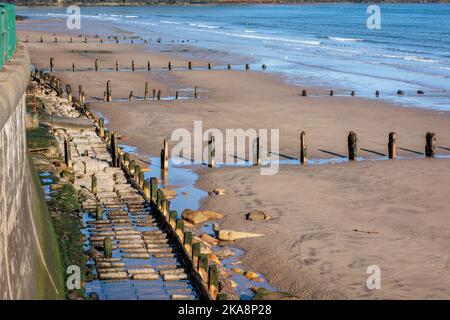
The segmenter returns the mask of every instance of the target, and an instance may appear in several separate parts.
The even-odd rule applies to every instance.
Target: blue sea
[[[159,36],[163,39],[191,39],[190,45],[249,56],[255,63],[267,65],[269,71],[284,74],[286,81],[293,84],[325,87],[331,89],[355,90],[358,96],[373,98],[375,90],[381,90],[380,98],[410,106],[446,110],[450,110],[450,4],[380,4],[381,29],[369,29],[366,22],[370,15],[366,12],[369,4],[304,4],[300,5],[220,5],[198,6],[167,6],[81,7],[82,21],[90,20],[108,24],[134,32],[143,37]],[[65,7],[18,8],[17,13],[26,15],[33,19],[61,18],[67,12]],[[405,95],[400,97],[396,95],[398,89],[405,90]],[[423,90],[425,95],[417,95],[416,90]]]

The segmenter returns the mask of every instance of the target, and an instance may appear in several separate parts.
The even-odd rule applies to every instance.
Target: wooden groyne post
[[[148,98],[148,82],[145,83],[144,94],[144,100],[147,100]]]
[[[254,166],[257,166],[261,165],[261,143],[259,135],[255,140],[254,139],[253,146]]]
[[[111,132],[111,139],[110,143],[112,160],[112,167],[118,167],[118,150],[116,134],[113,132]]]
[[[348,156],[349,160],[353,160],[352,161],[356,159],[358,150],[357,143],[358,141],[356,133],[352,131],[350,131],[348,135]]]
[[[436,140],[435,133],[431,132],[427,132],[426,135],[425,155],[427,157],[434,157],[435,153],[436,145]]]
[[[97,178],[94,173],[91,177],[91,190],[92,194],[96,195],[97,193]]]
[[[306,134],[303,130],[300,135],[300,164],[306,164],[307,162],[307,147],[306,138]]]
[[[210,135],[208,143],[208,167],[214,167],[216,166],[215,155],[215,137],[212,135]]]
[[[111,82],[112,81],[108,80],[106,86],[106,100],[107,102],[111,102],[112,98],[111,93]]]
[[[388,155],[389,159],[395,159],[397,155],[397,136],[396,132],[390,132],[389,134],[388,151]]]
[[[54,59],[52,56],[50,59],[50,71],[53,72],[54,66]]]
[[[161,151],[161,169],[164,170],[168,170],[168,141],[164,139],[163,148]]]
[[[67,167],[68,168],[72,168],[72,160],[71,153],[70,144],[67,138],[65,138],[64,141],[64,153],[65,163]]]

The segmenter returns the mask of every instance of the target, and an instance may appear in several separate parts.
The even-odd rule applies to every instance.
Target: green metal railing
[[[10,58],[11,59],[16,49],[16,30],[15,11],[15,7],[13,4],[5,3],[0,3],[0,54],[1,52],[0,61],[0,71]]]

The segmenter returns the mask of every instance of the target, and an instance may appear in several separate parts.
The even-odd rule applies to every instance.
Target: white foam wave
[[[365,40],[361,39],[349,38],[333,37],[329,37],[330,40],[333,40],[343,42],[361,42]]]

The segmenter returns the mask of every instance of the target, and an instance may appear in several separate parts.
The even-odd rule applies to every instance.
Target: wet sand
[[[209,191],[215,186],[227,189],[227,196],[204,200],[203,206],[227,214],[222,224],[228,228],[266,233],[266,237],[238,242],[247,252],[244,263],[267,276],[272,285],[305,298],[448,298],[450,283],[444,275],[447,267],[448,201],[447,201],[450,159],[368,161],[317,166],[283,167],[276,176],[260,176],[257,168],[200,169],[199,186]],[[259,71],[242,71],[242,65],[249,61],[213,52],[195,51],[195,47],[175,45],[168,51],[166,45],[125,44],[71,43],[64,42],[39,44],[35,42],[43,31],[18,31],[23,40],[28,33],[30,41],[27,45],[33,63],[39,67],[48,67],[49,56],[55,57],[55,68],[70,68],[73,60],[79,68],[93,68],[95,58],[99,59],[100,68],[113,68],[117,59],[123,67],[131,68],[131,60],[135,60],[136,66],[145,68],[150,58],[153,68],[166,67],[169,59],[175,67],[187,67],[187,61],[193,61],[194,66],[205,66],[211,60],[216,70],[163,70],[131,72],[95,71],[78,72],[56,71],[64,83],[71,83],[74,93],[81,82],[89,100],[103,96],[106,80],[112,80],[113,98],[127,98],[130,90],[142,97],[145,82],[149,82],[149,88],[162,89],[162,97],[174,95],[176,89],[191,95],[195,85],[200,88],[200,99],[169,101],[90,103],[90,108],[99,111],[109,119],[109,127],[123,135],[127,144],[137,146],[140,153],[158,157],[164,139],[176,128],[185,128],[192,132],[193,121],[202,120],[204,129],[217,128],[223,131],[228,128],[280,128],[280,153],[288,157],[298,157],[300,131],[307,131],[308,158],[332,158],[346,155],[348,131],[353,130],[358,134],[361,157],[372,157],[387,153],[387,138],[389,130],[398,132],[399,156],[418,157],[424,152],[425,134],[429,130],[436,133],[439,154],[450,154],[445,148],[450,147],[449,113],[445,112],[397,106],[375,99],[367,100],[349,96],[349,92],[335,92],[339,96],[329,97],[329,89],[308,88],[308,97],[299,97],[299,87],[287,85],[279,76]],[[367,265],[378,264],[382,270],[382,290],[368,291],[365,286]],[[246,223],[242,215],[253,209],[265,210],[276,218],[267,223]],[[233,64],[233,71],[225,71],[226,62]],[[21,28],[32,28],[33,24],[27,21]],[[354,232],[358,230],[374,231],[379,233]]]

